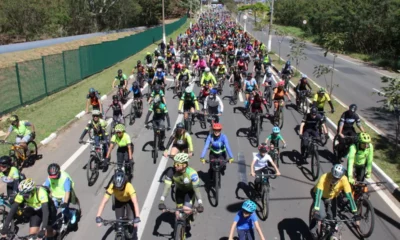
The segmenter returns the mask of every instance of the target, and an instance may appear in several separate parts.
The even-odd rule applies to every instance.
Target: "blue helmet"
[[[210,94],[212,95],[216,95],[218,91],[216,91],[218,90],[214,88],[210,90]]]
[[[278,126],[274,126],[276,127],[273,127],[272,132],[275,133],[280,133],[280,128]]]
[[[292,63],[288,60],[286,63],[286,66],[290,66],[291,64]]]
[[[247,200],[243,203],[242,208],[242,209],[246,211],[246,212],[253,213],[257,208],[256,204],[252,201],[251,200]]]

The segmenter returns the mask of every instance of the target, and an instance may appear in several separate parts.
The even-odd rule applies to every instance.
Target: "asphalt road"
[[[289,147],[281,153],[281,168],[282,176],[272,181],[271,200],[270,206],[271,210],[269,217],[266,221],[259,221],[267,239],[309,239],[308,230],[308,219],[309,209],[312,202],[310,191],[314,184],[309,174],[309,164],[299,166],[296,162],[297,152],[300,148],[300,141],[295,131],[302,118],[292,107],[288,106],[284,113],[285,121],[282,133]],[[243,132],[237,135],[242,130],[250,126],[250,122],[239,112],[233,113],[234,106],[229,105],[229,98],[225,98],[224,103],[225,109],[222,117],[223,131],[228,137],[235,156],[235,162],[229,165],[225,174],[222,178],[222,186],[219,205],[215,207],[210,204],[205,187],[201,190],[205,207],[205,212],[197,216],[196,220],[192,225],[190,239],[227,239],[231,223],[243,200],[238,198],[234,192],[238,191],[239,197],[247,198],[245,193],[248,189],[248,183],[254,179],[249,175],[252,156],[257,150]],[[52,162],[58,162],[69,173],[75,182],[76,193],[81,202],[82,214],[77,231],[69,234],[66,239],[113,239],[114,233],[107,227],[97,228],[95,218],[99,204],[105,192],[105,187],[112,175],[113,169],[109,169],[107,173],[102,173],[94,186],[89,187],[86,178],[86,170],[83,169],[89,157],[89,149],[78,144],[78,138],[91,116],[87,115],[73,124],[48,145],[40,149],[43,159],[37,161],[34,166],[23,170],[26,175],[33,178],[40,184],[45,180],[47,166]],[[127,132],[132,138],[135,148],[134,156],[135,164],[134,178],[132,182],[137,192],[142,221],[139,231],[142,240],[155,239],[170,239],[173,231],[174,218],[173,214],[162,213],[156,208],[164,185],[157,182],[163,170],[172,164],[171,160],[159,157],[157,163],[153,164],[150,150],[153,137],[152,131],[144,129],[144,116],[135,122],[133,126],[127,126]],[[382,189],[377,191],[387,197],[383,200],[373,189],[371,196],[376,215],[375,230],[370,239],[396,240],[400,235],[399,216],[386,204],[388,200],[397,202],[386,195],[390,195],[387,190]],[[193,129],[193,135],[195,154],[190,164],[198,172],[202,182],[207,182],[207,173],[208,165],[203,165],[199,160],[199,156],[204,144],[205,135],[200,133],[204,131],[197,122]],[[166,97],[172,124],[176,124],[178,116],[177,112],[177,99],[172,99],[172,91],[168,91]],[[320,150],[322,172],[329,171],[332,165],[330,161],[330,152],[331,142],[328,142],[327,147]],[[115,219],[115,214],[111,211],[111,200],[102,215],[103,219]],[[269,122],[264,124],[264,130],[261,134],[263,139],[271,132],[272,126]],[[344,239],[357,239],[353,233],[347,227],[344,232]],[[230,89],[226,84],[222,97],[230,96]],[[170,195],[166,201],[167,207],[175,207]],[[20,231],[21,236],[27,233],[27,227],[22,227]],[[244,102],[238,102],[237,106],[242,107]],[[117,156],[114,149],[113,160]],[[198,94],[197,85],[194,89]]]
[[[394,76],[386,71],[380,70],[378,68],[350,58],[341,55],[335,60],[334,80],[334,84],[338,84],[333,93],[338,99],[348,106],[353,103],[358,104],[358,113],[379,129],[390,135],[394,135],[395,123],[393,115],[383,113],[377,109],[383,105],[379,101],[384,99],[377,94],[371,94],[374,92],[380,91],[382,86],[381,79],[382,76]],[[306,74],[321,86],[326,87],[327,85],[324,78],[316,78],[313,74],[315,66],[321,64],[331,66],[333,61],[333,55],[329,54],[324,58],[324,52],[318,45],[307,43],[304,52],[308,59],[300,62],[299,70]],[[254,20],[248,19],[247,24],[247,29],[251,34],[265,43],[268,43],[268,29],[264,32],[253,30],[254,26]],[[290,54],[290,37],[286,37],[281,43],[280,54],[283,59],[288,59],[288,54]],[[282,38],[272,35],[272,51],[279,53],[279,41]],[[330,76],[328,76],[328,84],[330,84]]]

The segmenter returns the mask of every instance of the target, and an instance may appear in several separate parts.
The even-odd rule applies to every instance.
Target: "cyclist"
[[[247,71],[247,63],[245,61],[243,56],[241,56],[237,62],[237,66],[240,71]]]
[[[296,86],[294,90],[295,90],[296,96],[296,102],[298,105],[300,91],[306,91],[307,89],[308,88],[310,92],[312,91],[312,87],[311,86],[307,80],[308,79],[307,75],[303,74],[302,74],[301,78]]]
[[[282,68],[281,72],[281,76],[286,75],[288,80],[289,79],[290,79],[291,76],[294,72],[292,65],[291,67],[291,62],[289,61],[288,60]]]
[[[182,122],[181,122],[176,125],[176,128],[174,132],[174,133],[167,144],[166,150],[164,152],[164,156],[167,157],[168,155],[168,150],[170,145],[173,144],[170,153],[171,156],[175,156],[178,152],[179,153],[183,152],[188,153],[189,157],[193,156],[193,144],[192,139],[189,133],[187,133]]]
[[[305,151],[308,146],[309,140],[309,136],[311,136],[315,138],[319,138],[319,125],[322,124],[322,129],[326,136],[328,134],[327,129],[325,125],[322,120],[323,120],[322,116],[318,113],[318,111],[316,107],[312,107],[309,113],[305,115],[300,126],[299,134],[302,140],[301,143],[301,154],[305,159]]]
[[[267,53],[263,58],[263,63],[262,61],[263,67],[263,71],[266,72],[269,68],[271,66],[271,62],[272,62],[270,57]],[[263,46],[265,46],[264,44]]]
[[[163,90],[166,85],[166,81],[165,83],[166,77],[165,71],[164,73],[161,68],[157,68],[157,71],[155,75],[151,84],[153,86],[155,86],[155,84],[159,85]]]
[[[331,108],[331,112],[334,113],[335,110],[333,106],[332,102],[328,93],[327,93],[325,88],[320,88],[316,94],[314,96],[313,101],[313,105],[317,107],[319,112],[323,112],[324,110],[324,105],[327,100]]]
[[[60,170],[60,165],[53,163],[48,166],[47,173],[48,171],[48,177],[43,185],[50,190],[52,199],[54,203],[55,207],[62,208],[65,216],[70,219],[70,224],[75,224],[76,220],[76,211],[69,209],[69,203],[76,204],[77,200],[74,189],[74,182],[68,173]]]
[[[155,50],[153,54],[155,58],[155,61],[157,59],[158,61],[159,57],[161,57],[161,53],[158,48],[155,48]]]
[[[153,127],[160,128],[164,128],[165,126],[165,117],[167,120],[167,124],[168,124],[167,128],[168,132],[171,128],[170,127],[170,119],[166,105],[162,103],[159,97],[155,97],[153,102],[148,111],[145,122],[145,127],[148,128],[148,121],[150,116],[152,112],[154,112],[153,119],[152,118],[153,126]],[[161,135],[159,139],[159,147],[162,151],[164,148],[163,143],[165,136],[165,129],[161,130]]]
[[[342,139],[346,136],[350,136],[355,137],[357,134],[354,128],[354,124],[355,122],[358,128],[359,128],[361,132],[365,132],[364,128],[362,127],[360,118],[358,114],[356,113],[357,109],[357,105],[356,104],[352,104],[349,106],[349,110],[345,111],[341,116],[339,124],[339,128],[338,132],[340,136]]]
[[[203,56],[204,55],[200,55],[199,57],[199,61],[197,63],[194,67],[196,69],[200,69],[202,70],[207,68],[207,63]]]
[[[96,110],[92,111],[92,120],[89,121],[81,135],[79,139],[79,143],[83,143],[83,139],[87,133],[89,131],[93,129],[93,132],[94,136],[93,136],[96,146],[100,146],[100,141],[102,140],[104,141],[103,150],[103,157],[105,157],[107,152],[108,152],[108,143],[109,145],[108,138],[108,134],[106,129],[107,127],[107,122],[104,120],[100,118],[100,111]]]
[[[132,95],[132,99],[138,99],[139,101],[139,109],[143,103],[142,104],[142,99],[143,95],[141,91],[141,89],[138,82],[136,81],[132,83],[132,86],[129,90],[127,95],[129,95],[130,92],[132,92],[133,96]]]
[[[249,101],[250,95],[253,91],[258,90],[258,85],[256,81],[253,77],[251,72],[248,72],[246,77],[248,77],[244,80],[243,87],[243,92],[245,92],[246,99],[245,104],[245,108],[248,108],[249,106]]]
[[[175,186],[175,200],[177,209],[182,209],[187,214],[192,214],[192,200],[195,196],[197,200],[198,204],[197,211],[201,214],[204,210],[200,188],[200,179],[198,174],[193,168],[189,167],[189,158],[188,154],[184,153],[177,153],[174,158],[174,168],[170,168],[167,172],[164,182],[164,189],[158,207],[160,211],[166,209],[164,202],[171,188],[172,182],[174,182]],[[176,210],[176,219],[179,219],[180,212]],[[188,195],[188,198],[185,196]]]
[[[274,82],[276,82],[276,80],[274,76],[270,70],[268,68],[264,76],[263,81],[263,85],[265,86],[265,90],[268,86],[272,87]]]
[[[187,68],[185,64],[182,65],[182,70],[177,74],[175,82],[175,86],[178,87],[179,87],[181,80],[183,84],[183,87],[187,87],[189,85],[190,77],[190,72]]]
[[[217,160],[215,161],[221,160],[221,174],[224,175],[226,167],[225,161],[227,157],[225,153],[228,153],[229,159],[229,163],[233,163],[233,156],[228,140],[227,136],[225,134],[221,133],[222,129],[222,125],[219,123],[214,123],[212,127],[213,133],[209,134],[207,138],[201,154],[200,159],[203,164],[206,162],[204,158],[208,149],[210,149],[209,156],[210,161]],[[213,169],[210,163],[209,171],[209,175],[211,180],[213,180]]]
[[[115,86],[115,83],[119,81],[118,89],[119,88],[123,88],[123,94],[125,94],[121,97],[124,97],[127,91],[127,87],[128,83],[127,76],[124,74],[123,73],[121,69],[119,69],[117,73],[117,75],[114,79],[112,84],[112,88],[116,87]]]
[[[100,110],[101,113],[105,113],[103,112],[103,108],[99,92],[94,89],[95,88],[90,88],[86,98],[87,98],[86,107],[86,113],[89,113],[89,106],[90,104],[93,108],[93,110]]]
[[[262,106],[263,104],[265,108],[268,115],[269,112],[266,101],[263,97],[260,91],[255,91],[254,96],[250,97],[250,102],[249,106],[251,114],[252,113],[263,113]],[[251,119],[251,126],[254,127],[254,130],[252,127],[251,130],[254,131],[255,129],[255,120],[256,115],[254,114],[252,114]],[[260,122],[260,129],[262,130],[263,117],[261,115]]]
[[[223,61],[221,61],[220,60],[219,65],[216,69],[215,74],[216,72],[217,76],[223,76],[227,75],[227,70],[226,66],[225,66]]]
[[[217,83],[217,82],[214,75],[210,72],[210,68],[206,67],[205,70],[205,71],[202,75],[200,83],[201,86],[204,87],[206,86],[206,82],[209,83],[209,88],[216,85]]]
[[[155,97],[160,97],[164,104],[166,104],[166,101],[164,91],[162,90],[160,85],[155,85],[153,88],[153,90],[148,101],[149,105],[152,102]]]
[[[272,129],[272,134],[270,134],[267,138],[265,142],[268,145],[270,142],[273,146],[278,147],[279,147],[279,142],[282,141],[284,145],[283,148],[286,148],[287,145],[285,141],[280,133],[280,128],[278,126],[274,126]],[[278,151],[279,153],[279,150]]]
[[[354,184],[355,183],[353,176],[355,172],[357,181],[362,181],[366,178],[371,178],[372,165],[373,161],[374,149],[373,145],[371,142],[371,138],[369,134],[364,132],[359,134],[358,139],[358,143],[355,143],[350,146],[348,156],[347,154],[348,165],[347,172],[350,184]]]
[[[265,143],[261,143],[258,147],[259,153],[253,156],[253,160],[250,167],[251,171],[251,176],[255,177],[260,174],[264,173],[265,174],[269,174],[268,170],[270,166],[272,166],[277,176],[281,175],[281,174],[278,168],[271,157],[268,153],[269,152],[269,148],[267,144]],[[260,191],[261,187],[261,178],[255,178],[255,180],[254,184],[257,191]]]
[[[194,113],[195,109],[197,111],[199,111],[199,106],[197,98],[193,91],[192,91],[190,87],[186,87],[185,92],[182,96],[179,103],[178,110],[179,111],[181,111],[183,105],[184,116],[185,120],[188,116],[187,112],[189,111],[192,113]],[[194,115],[192,115],[192,122],[194,119]]]
[[[194,51],[192,56],[191,59],[191,63],[194,67],[196,65],[199,60],[199,57],[197,51]]]
[[[118,146],[117,153],[117,161],[119,165],[130,163],[131,167],[133,163],[133,144],[132,144],[130,136],[126,133],[125,128],[125,126],[121,124],[117,124],[115,127],[115,133],[116,134],[111,137],[111,142],[107,152],[104,164],[106,169],[107,169],[110,158],[111,152],[116,145]],[[133,167],[132,166],[131,173],[133,174]],[[123,169],[125,169],[124,166]]]
[[[1,233],[3,238],[7,235],[9,226],[15,215],[20,206],[25,205],[24,209],[24,213],[29,219],[29,234],[37,234],[38,238],[42,239],[46,236],[49,238],[55,236],[52,227],[51,227],[56,217],[56,211],[53,203],[50,199],[49,193],[47,191],[43,186],[36,186],[34,181],[30,178],[21,181],[18,187],[18,193],[15,198],[14,203],[12,204],[6,219],[5,219]]]
[[[126,217],[134,222],[132,234],[132,239],[136,240],[138,239],[137,232],[138,223],[140,222],[140,210],[137,198],[136,191],[133,186],[129,181],[124,171],[118,169],[113,176],[112,181],[109,185],[99,206],[98,211],[96,217],[96,222],[99,227],[103,221],[101,216],[106,204],[111,196],[113,197],[113,204],[112,208],[115,214],[117,220]]]
[[[220,122],[220,116],[222,115],[224,108],[223,102],[219,96],[217,96],[217,90],[214,88],[210,90],[210,95],[207,96],[204,101],[204,113],[205,115],[209,114],[213,115],[217,115],[215,119],[215,122]]]
[[[254,202],[250,200],[246,200],[242,205],[242,209],[235,215],[234,221],[231,227],[229,236],[228,240],[233,240],[234,232],[236,228],[239,240],[255,240],[254,231],[254,226],[260,236],[261,240],[266,240],[259,225],[257,216],[255,212],[257,208],[257,206]]]
[[[107,114],[111,107],[113,111],[113,119],[114,123],[121,123],[125,124],[125,120],[123,112],[123,106],[121,102],[119,100],[117,95],[113,95],[112,98],[112,103],[111,103],[106,111],[105,115],[107,115]]]
[[[284,100],[284,96],[286,96],[288,98],[289,102],[291,101],[290,97],[288,93],[284,87],[285,82],[283,81],[279,81],[277,85],[278,87],[274,89],[273,93],[272,98],[274,102],[274,116],[277,109],[278,109],[278,105],[280,100]]]
[[[15,142],[24,149],[24,150],[27,154],[27,158],[30,154],[30,151],[27,151],[28,149],[27,145],[29,141],[33,140],[35,137],[35,128],[34,124],[28,121],[24,120],[20,121],[18,116],[16,115],[12,115],[7,121],[11,124],[3,140],[4,141],[6,141],[9,136],[12,132],[16,132],[16,138]],[[26,127],[29,127],[33,130],[31,131]]]
[[[7,195],[10,200],[11,205],[12,204],[16,195],[18,192],[18,186],[19,184],[25,177],[16,167],[12,166],[12,159],[8,156],[1,156],[0,159],[0,178],[7,177]]]
[[[152,59],[152,54],[149,52],[147,52],[145,58],[144,59],[147,65],[148,64],[152,64],[153,58]]]
[[[162,69],[160,70],[165,71],[166,67],[165,61],[164,61],[163,57],[159,56],[157,59],[157,63],[156,61],[155,66],[158,72],[158,69]]]
[[[345,175],[345,169],[341,164],[337,164],[332,167],[331,171],[322,175],[318,181],[314,188],[315,195],[313,211],[312,215],[313,219],[311,223],[310,229],[311,233],[316,240],[319,223],[318,222],[326,218],[331,219],[333,218],[332,201],[339,196],[342,190],[349,201],[352,212],[355,213],[357,212],[357,207],[352,196],[352,190],[347,177]]]
[[[243,79],[242,73],[239,71],[237,67],[233,67],[231,68],[232,70],[232,74],[230,75],[229,82],[231,84],[237,83],[238,84],[238,88],[241,89],[241,86]]]
[[[148,64],[147,67],[147,83],[150,85],[155,75],[155,70],[152,64]]]

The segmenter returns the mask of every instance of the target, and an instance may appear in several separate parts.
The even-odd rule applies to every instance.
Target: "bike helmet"
[[[326,93],[326,89],[321,87],[322,88],[319,88],[318,92],[319,94]]]
[[[339,164],[336,164],[332,167],[331,172],[334,178],[339,179],[343,176],[345,172],[345,167],[344,169],[343,165]]]
[[[136,82],[132,82],[132,87],[134,88],[138,88],[139,86],[139,85],[138,81],[134,81]]]
[[[188,163],[189,161],[189,155],[186,153],[179,153],[175,155],[174,160],[175,163]]]
[[[214,123],[212,127],[214,131],[215,130],[222,130],[222,125],[219,123]]]
[[[277,85],[279,86],[277,87],[282,87],[286,84],[285,83],[284,81],[280,81],[280,83],[279,81]]]
[[[35,187],[35,183],[31,177],[20,182],[20,184],[18,186],[18,190],[20,194],[24,194],[29,193],[33,191]]]
[[[149,52],[147,52],[146,55],[151,55],[151,53]]]
[[[122,70],[120,68],[117,73],[118,73],[118,75],[122,74]]]
[[[9,122],[11,123],[18,122],[19,121],[19,117],[17,115],[13,115],[9,118]]]
[[[118,96],[117,95],[113,95],[112,98],[114,100],[118,100]]]
[[[205,72],[210,72],[210,68],[208,67],[206,67],[205,70]]]
[[[93,110],[92,113],[92,117],[99,116],[101,115],[101,112],[98,110]]]
[[[125,126],[122,124],[117,124],[115,127],[115,132],[124,132],[125,130]]]
[[[272,128],[272,132],[277,134],[280,133],[280,128],[277,126],[276,126]]]
[[[181,122],[180,122],[176,125],[176,129],[184,129],[184,124]]]
[[[302,73],[301,78],[308,78],[308,76],[304,74],[303,75]]]
[[[252,73],[250,72],[245,75],[248,77],[252,77]]]
[[[159,61],[162,61],[163,59],[160,55],[158,58]]]
[[[356,104],[352,104],[349,106],[349,110],[351,113],[355,113],[357,110],[357,105]]]
[[[155,85],[154,88],[154,92],[158,93],[161,89],[160,85]]]
[[[290,60],[289,62],[288,60],[285,64],[287,65],[285,66],[290,66],[291,64]]]
[[[8,156],[4,156],[0,157],[0,166],[5,166],[10,167],[11,165],[11,158]]]
[[[149,68],[153,68],[153,65],[151,64],[147,64],[148,69]]]
[[[50,179],[56,179],[60,177],[60,167],[57,163],[53,163],[49,165],[47,171]]]
[[[261,143],[258,147],[259,152],[262,153],[267,153],[269,149],[269,148],[266,143]]]
[[[261,60],[260,59],[258,56],[253,60],[257,61]]]
[[[242,208],[243,210],[249,213],[253,213],[257,208],[257,206],[254,202],[250,200],[247,200],[243,203]]]
[[[369,143],[371,142],[371,138],[369,134],[367,133],[361,132],[363,133],[360,133],[358,137],[358,141],[361,143]]]
[[[224,63],[222,60],[219,64],[219,65],[223,65]]]
[[[212,95],[216,95],[218,91],[216,91],[218,90],[214,88],[210,90],[210,94]]]
[[[318,110],[316,107],[312,107],[310,110],[310,113],[313,114],[317,114]]]
[[[192,91],[189,86],[185,88],[185,93],[190,94]]]
[[[116,189],[120,189],[124,188],[125,184],[127,181],[127,179],[125,175],[124,171],[120,170],[117,170],[114,175],[113,178],[113,184]]]
[[[95,93],[95,89],[94,88],[90,88],[89,91],[89,93]]]

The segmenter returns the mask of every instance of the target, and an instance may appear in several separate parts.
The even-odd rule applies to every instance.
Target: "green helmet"
[[[11,123],[19,121],[19,119],[17,115],[13,115],[7,120]]]
[[[175,155],[174,160],[174,162],[181,163],[188,163],[189,159],[189,155],[186,153],[177,153],[179,154]]]
[[[125,132],[125,126],[122,124],[117,124],[115,127],[115,132]]]
[[[319,87],[318,93],[325,93],[326,91],[326,89],[321,87],[320,89]]]
[[[358,137],[358,141],[362,143],[369,143],[371,142],[371,138],[369,134],[367,133],[361,132],[363,133],[360,133]]]
[[[102,113],[98,110],[93,110],[92,112],[92,116],[100,116],[101,114]]]

